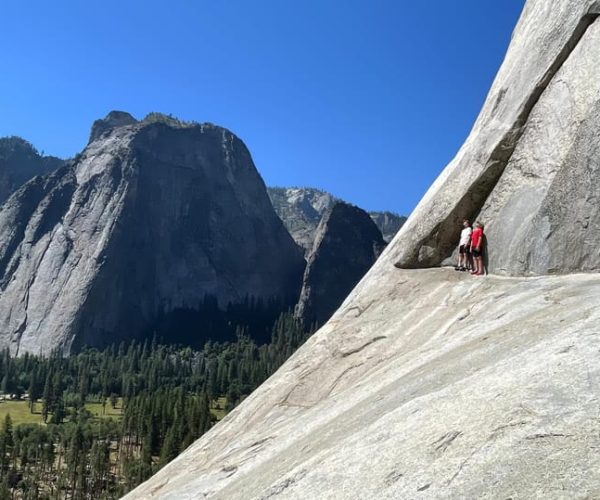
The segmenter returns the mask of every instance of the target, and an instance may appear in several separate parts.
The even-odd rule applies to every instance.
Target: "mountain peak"
[[[130,114],[123,111],[114,110],[109,112],[105,118],[94,121],[90,133],[89,144],[100,137],[106,132],[119,127],[131,125],[138,123],[138,121]]]
[[[164,124],[165,117],[156,115],[142,122],[123,112],[112,112],[93,126],[91,143],[68,165],[39,182],[29,181],[0,208],[0,287],[0,344],[16,352],[48,352],[56,347],[68,353],[84,346],[102,346],[123,338],[160,330],[164,336],[179,334],[172,327],[181,311],[198,316],[204,304],[213,301],[222,313],[230,304],[243,306],[249,299],[278,304],[285,309],[297,301],[304,264],[302,255],[271,206],[264,184],[244,143],[223,128],[196,124]],[[196,342],[202,341],[196,329],[186,337]]]

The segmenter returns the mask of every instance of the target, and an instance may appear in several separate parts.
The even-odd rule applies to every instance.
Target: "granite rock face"
[[[324,191],[312,188],[289,188],[269,187],[268,192],[275,210],[294,239],[308,254],[312,248],[317,227],[324,213],[336,203],[337,199],[332,195]]]
[[[6,137],[0,139],[0,204],[4,202],[12,193],[27,181],[38,175],[43,175],[55,170],[65,163],[64,161],[55,157],[41,155],[30,143],[19,137]]]
[[[370,216],[381,232],[384,240],[389,243],[397,233],[404,223],[407,218],[392,212],[386,211],[381,212],[369,212]]]
[[[490,268],[492,272],[516,275],[559,273],[600,270],[600,66],[600,20],[592,24],[546,89],[533,109],[520,139],[502,175],[481,210],[479,217],[490,222],[487,232]]]
[[[597,418],[600,389],[600,365],[596,362],[600,343],[597,326],[600,319],[600,276],[591,274],[527,278],[503,277],[474,278],[446,269],[398,270],[383,255],[332,319],[286,362],[283,367],[224,419],[167,466],[124,498],[174,500],[204,498],[218,499],[311,498],[351,499],[458,498],[596,498],[600,492],[600,441]]]
[[[128,495],[129,499],[213,498],[217,499],[316,498],[595,498],[600,496],[600,464],[598,422],[600,367],[597,361],[600,348],[600,275],[592,273],[568,273],[578,266],[589,272],[597,255],[557,256],[536,238],[526,244],[543,248],[522,262],[511,242],[526,230],[533,237],[563,238],[568,230],[587,249],[586,232],[594,224],[577,219],[596,197],[593,163],[597,144],[591,121],[596,81],[575,75],[596,73],[586,53],[595,51],[595,13],[600,2],[565,0],[528,0],[506,57],[475,127],[457,157],[436,181],[402,229],[331,319],[252,395],[174,461]],[[490,276],[477,278],[446,269],[396,269],[393,264],[414,268],[435,265],[452,252],[461,218],[480,215],[488,227],[489,244],[501,236],[506,245],[494,255],[489,251],[490,266],[508,274],[545,274],[541,276]],[[547,112],[566,127],[548,129],[551,144],[534,130],[548,124]],[[533,162],[537,145],[560,148],[555,156],[539,150],[541,162]],[[526,179],[532,200],[521,193],[510,199]],[[561,102],[551,102],[561,86],[570,88]],[[502,236],[512,210],[516,230]],[[553,226],[551,220],[572,221],[568,227]],[[574,168],[572,183],[563,166],[569,164]],[[531,220],[522,228],[519,219],[531,216]],[[516,202],[525,203],[520,211],[510,207]],[[514,264],[504,256],[516,255]]]
[[[398,267],[411,268],[439,265],[454,249],[458,241],[461,219],[481,218],[488,228],[489,271],[512,275],[563,273],[578,270],[594,271],[600,268],[600,227],[592,221],[597,218],[597,186],[600,180],[600,161],[598,157],[598,107],[600,92],[597,61],[600,56],[599,29],[600,3],[591,0],[546,2],[542,0],[530,0],[527,4],[512,39],[509,51],[471,133],[460,151],[432,186],[399,233],[394,246],[394,259]]]
[[[110,127],[95,125],[90,144],[76,159],[49,176],[35,178],[10,197],[0,211],[0,343],[15,352],[47,352],[56,347],[68,353],[85,345],[97,346],[132,337],[151,326],[156,317],[177,309],[195,309],[207,295],[216,298],[220,306],[243,301],[248,296],[292,304],[297,300],[304,264],[302,254],[273,210],[264,185],[244,144],[228,130],[210,125],[181,125],[115,120],[112,112],[106,119]]]
[[[337,202],[341,200],[327,192],[313,188],[291,188],[269,187],[268,191],[275,210],[296,242],[305,249],[306,257],[312,249],[318,225],[325,213]],[[372,211],[368,213],[382,233],[385,241],[389,243],[407,218],[389,211],[381,212]]]
[[[116,128],[121,126],[134,125],[138,121],[130,114],[123,111],[115,111],[110,112],[106,117],[95,121],[92,126],[90,134],[89,143],[90,143],[96,140],[106,133]]]
[[[343,202],[336,202],[324,215],[317,229],[313,247],[309,255],[299,302],[296,308],[296,317],[300,319],[304,325],[323,324],[328,320],[354,287],[371,267],[385,247],[385,243],[379,230],[368,214],[361,209]]]

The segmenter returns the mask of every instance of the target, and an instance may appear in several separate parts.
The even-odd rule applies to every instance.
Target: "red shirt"
[[[483,235],[483,229],[480,227],[475,227],[472,233],[471,238],[471,244],[473,248],[476,248],[480,247]]]

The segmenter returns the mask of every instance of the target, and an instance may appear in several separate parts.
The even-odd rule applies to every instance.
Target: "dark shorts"
[[[482,250],[472,249],[472,255],[475,257],[481,257],[482,255]]]
[[[468,254],[470,253],[470,249],[469,245],[460,245],[459,248],[459,254],[464,255],[464,254]]]

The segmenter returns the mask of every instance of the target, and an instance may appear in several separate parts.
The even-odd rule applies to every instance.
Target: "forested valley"
[[[240,402],[277,369],[311,335],[297,324],[291,313],[284,313],[275,322],[269,342],[260,345],[250,337],[243,326],[238,326],[235,340],[226,342],[208,342],[200,349],[165,344],[155,339],[108,346],[105,350],[87,349],[66,358],[57,353],[47,356],[27,355],[12,357],[7,349],[0,354],[0,415],[4,415],[0,431],[0,498],[47,499],[112,499],[122,496],[174,458]]]

